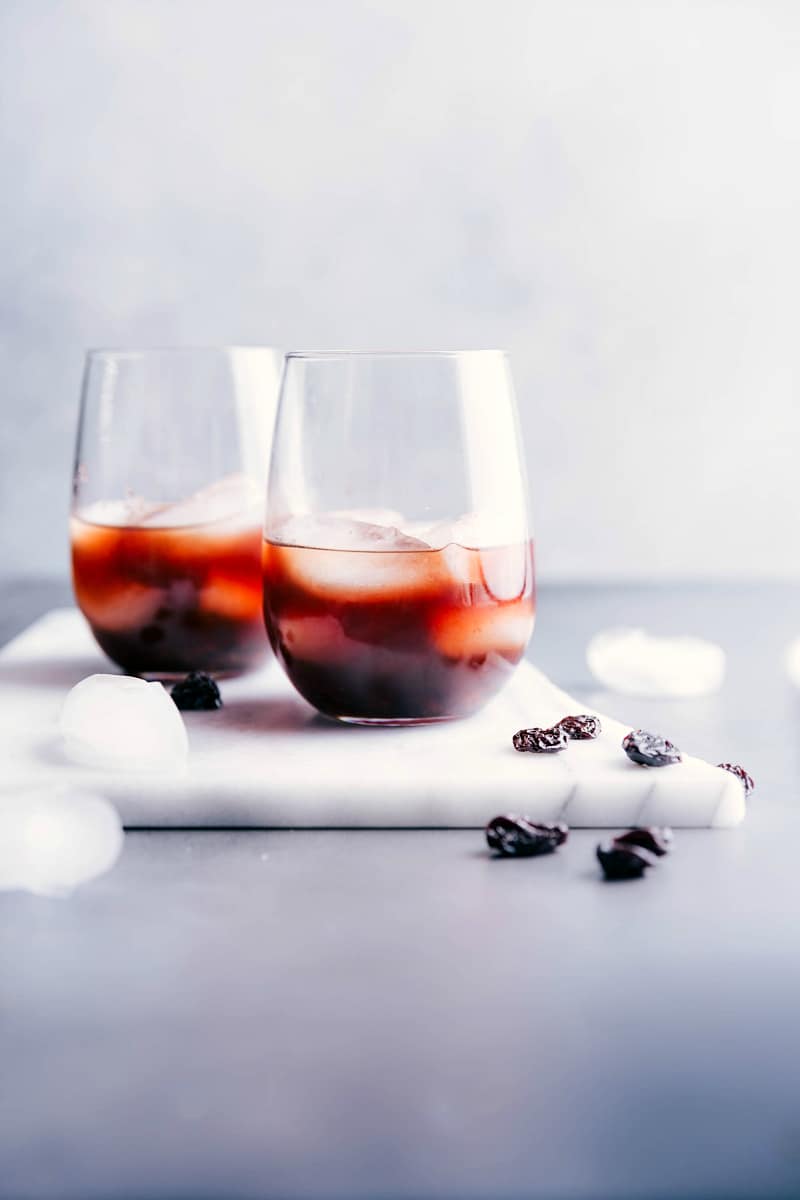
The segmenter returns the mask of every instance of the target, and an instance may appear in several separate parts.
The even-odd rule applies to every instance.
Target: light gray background
[[[799,575],[796,467],[800,430],[796,399],[800,96],[800,4],[772,2],[508,0],[91,0],[85,3],[0,0],[0,260],[2,443],[0,454],[0,572],[58,573],[66,568],[64,521],[83,347],[100,344],[263,342],[295,347],[505,346],[515,367],[538,519],[541,577],[651,577],[732,573]]]

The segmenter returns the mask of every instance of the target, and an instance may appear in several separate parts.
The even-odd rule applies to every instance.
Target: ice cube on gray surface
[[[597,680],[610,690],[641,697],[685,698],[708,694],[718,690],[722,684],[725,668],[725,653],[718,645],[700,638],[688,636],[657,636],[637,628],[618,627],[600,632],[591,639],[586,652],[589,669]]]
[[[175,770],[185,766],[188,750],[186,729],[178,709],[161,684],[129,676],[97,674],[86,678],[73,687],[65,699],[59,722],[65,753],[74,761],[91,766],[123,770]]]
[[[109,870],[118,858],[123,842],[123,832],[119,816],[111,804],[100,796],[88,792],[66,789],[31,790],[0,794],[0,890],[21,889],[47,896],[67,894],[75,887]]]
[[[796,687],[800,689],[800,637],[793,640],[787,648],[785,655],[785,667],[789,678]]]

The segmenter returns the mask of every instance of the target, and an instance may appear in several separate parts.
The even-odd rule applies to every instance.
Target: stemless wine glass
[[[258,665],[269,652],[261,608],[261,533],[264,491],[282,358],[276,350],[258,347],[93,351],[87,355],[78,432],[70,526],[75,597],[103,651],[127,672],[163,677],[195,670],[233,675]]]
[[[503,686],[526,649],[534,621],[534,576],[525,482],[510,371],[505,354],[495,351],[402,354],[346,353],[290,354],[286,358],[271,463],[263,556],[265,618],[272,646],[296,690],[324,715],[352,723],[401,725],[445,720],[474,713]]]

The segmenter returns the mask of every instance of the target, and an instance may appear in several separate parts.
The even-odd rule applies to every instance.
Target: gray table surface
[[[258,1197],[381,1198],[759,1198],[800,1196],[800,938],[800,827],[796,804],[798,699],[781,672],[784,647],[800,630],[799,590],[789,585],[685,587],[568,587],[543,589],[532,657],[560,683],[623,719],[660,729],[692,753],[744,762],[759,784],[740,830],[681,832],[673,856],[642,882],[603,884],[592,860],[597,835],[578,831],[556,856],[524,862],[492,861],[476,831],[128,833],[122,859],[110,874],[61,901],[0,893],[0,1196],[155,1200]],[[691,702],[636,702],[593,691],[582,657],[586,639],[596,628],[619,621],[716,637],[729,653],[728,679],[721,695]],[[0,637],[7,637],[69,594],[63,584],[19,581],[1,590]]]

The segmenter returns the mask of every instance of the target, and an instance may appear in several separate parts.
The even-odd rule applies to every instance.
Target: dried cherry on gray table
[[[659,730],[690,752],[745,763],[758,785],[740,830],[679,832],[673,854],[641,882],[604,885],[592,855],[597,836],[583,831],[546,859],[491,861],[473,832],[170,832],[129,834],[118,867],[65,902],[0,893],[0,1195],[5,1198],[203,1200],[214,1197],[403,1198],[763,1198],[800,1196],[797,1030],[800,1007],[800,829],[796,798],[798,703],[782,671],[782,650],[800,630],[799,590],[787,586],[656,588],[579,587],[543,589],[532,657],[560,683],[616,715]],[[593,692],[582,658],[587,636],[602,625],[625,622],[713,636],[729,651],[728,679],[720,695],[683,703],[638,702]],[[6,635],[66,595],[64,588],[20,585],[4,590],[3,618]]]

